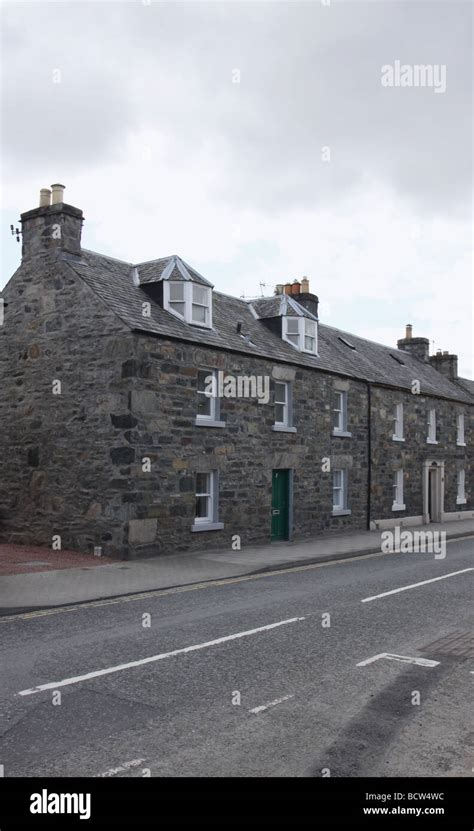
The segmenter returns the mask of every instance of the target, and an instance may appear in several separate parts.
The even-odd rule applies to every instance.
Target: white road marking
[[[361,600],[362,604],[370,601],[408,590],[434,582],[449,578],[461,574],[472,571],[474,571],[474,567],[470,567],[465,569],[419,582],[395,589],[373,596]]]
[[[363,661],[359,662],[356,666],[365,666],[381,659],[397,660],[406,663],[429,667],[433,667],[439,665],[440,662],[428,659],[405,656],[383,652]]]
[[[305,620],[305,617],[296,617],[294,618],[285,620],[253,629],[226,636],[210,641],[137,660],[135,661],[99,670],[54,682],[50,682],[33,688],[20,691],[17,695],[24,696],[34,694],[49,689],[53,689],[78,683],[98,677],[141,666],[178,655],[188,653],[217,645],[226,642],[274,629],[278,627],[294,623]]]
[[[136,759],[126,762],[119,766],[115,768],[111,768],[105,772],[99,775],[100,778],[107,777],[111,777],[117,774],[125,771],[131,768],[136,767],[144,763],[145,759]]]
[[[251,713],[257,714],[277,705],[281,703],[294,697],[294,693],[290,695],[287,695],[280,698],[272,701],[264,705],[259,706],[248,711]]]

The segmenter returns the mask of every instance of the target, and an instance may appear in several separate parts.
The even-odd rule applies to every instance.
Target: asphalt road
[[[474,768],[474,727],[471,714],[472,684],[474,680],[473,613],[474,539],[448,542],[446,560],[437,560],[431,554],[398,554],[380,555],[227,581],[220,585],[158,593],[143,599],[124,598],[68,610],[0,620],[1,710],[0,762],[6,776],[131,776],[246,775],[335,776],[471,776]],[[426,665],[383,657],[362,666],[357,665],[383,653],[438,663]],[[462,634],[455,645],[436,642],[457,632]],[[385,593],[421,582],[409,590]]]

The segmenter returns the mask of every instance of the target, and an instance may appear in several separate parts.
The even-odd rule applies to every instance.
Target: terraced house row
[[[379,528],[474,517],[472,494],[474,382],[458,377],[456,356],[444,352],[429,356],[429,341],[407,329],[395,348],[380,345],[319,322],[317,295],[311,293],[308,280],[276,286],[274,296],[247,301],[217,292],[208,280],[176,255],[134,265],[81,247],[82,211],[65,203],[61,184],[42,191],[39,207],[22,214],[22,263],[3,291],[4,321],[0,327],[1,421],[0,541],[49,545],[59,535],[63,547],[93,552],[94,548],[126,558],[230,546],[238,534],[241,545],[312,536],[345,529]]]

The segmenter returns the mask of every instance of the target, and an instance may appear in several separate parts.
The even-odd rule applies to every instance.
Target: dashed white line
[[[258,706],[254,708],[249,710],[250,713],[257,714],[277,705],[294,697],[294,693],[290,695],[287,695],[280,698],[274,700],[266,704]]]
[[[71,685],[106,675],[156,662],[164,659],[218,645],[230,641],[253,635],[262,632],[272,630],[279,627],[305,620],[305,617],[296,617],[253,629],[233,634],[209,641],[130,662],[57,681],[47,683],[28,689],[20,691],[17,695],[24,696],[31,695],[46,690]]]
[[[112,768],[99,775],[99,778],[111,777],[117,774],[138,766],[144,763],[145,759],[135,759],[124,763],[118,767]]]
[[[468,572],[474,571],[473,566],[465,569],[440,576],[423,581],[387,591],[377,595],[362,599],[361,602],[364,603],[401,592],[442,580]]]
[[[436,667],[440,662],[429,659],[427,659],[405,656],[384,652],[376,655],[363,661],[359,662],[356,666],[366,666],[380,659],[396,660],[396,661],[428,667]]]

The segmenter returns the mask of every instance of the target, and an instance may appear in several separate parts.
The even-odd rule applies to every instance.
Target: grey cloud
[[[4,72],[4,150],[14,163],[38,165],[51,151],[70,166],[99,164],[120,148],[130,131],[157,130],[164,141],[165,156],[170,166],[197,155],[203,147],[213,147],[222,175],[214,196],[224,201],[272,212],[293,207],[318,206],[374,179],[431,213],[468,211],[472,173],[471,78],[470,67],[472,7],[468,3],[436,2],[336,3],[327,8],[319,3],[153,3],[149,6],[121,3],[22,4],[7,7],[5,35],[11,45]],[[405,63],[447,64],[447,92],[440,96],[431,89],[386,89],[380,83],[381,67],[398,59]],[[53,66],[63,66],[64,83],[54,88],[49,79]],[[321,146],[331,147],[332,164],[321,163]],[[241,70],[241,84],[231,84],[232,68]]]

